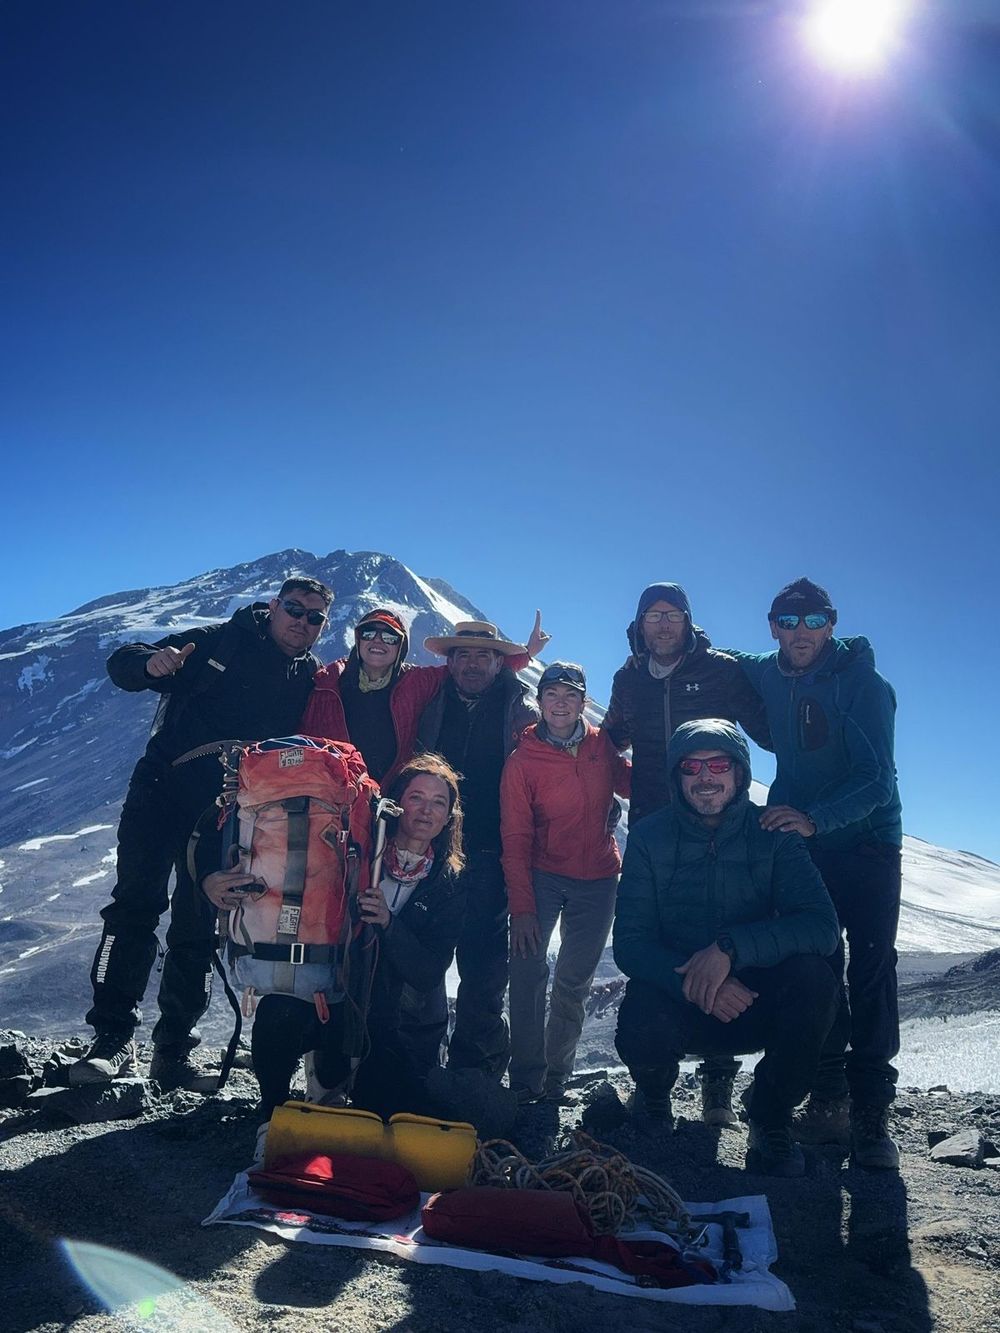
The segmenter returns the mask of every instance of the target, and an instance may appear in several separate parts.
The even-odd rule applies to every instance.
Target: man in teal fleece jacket
[[[766,707],[778,767],[762,822],[765,828],[800,832],[833,900],[850,948],[847,984],[806,1109],[796,1117],[796,1134],[802,1142],[850,1142],[855,1163],[868,1168],[899,1169],[898,1151],[888,1133],[888,1109],[894,1099],[897,1072],[892,1063],[899,1047],[895,941],[901,894],[901,807],[894,762],[895,693],[876,669],[874,654],[866,637],[834,638],[837,613],[826,590],[804,577],[780,590],[769,609],[769,624],[779,650],[765,655],[735,654]],[[833,961],[842,979],[844,951],[842,942]]]
[[[825,958],[837,948],[839,929],[833,906],[800,835],[761,827],[762,810],[749,801],[750,757],[746,742],[732,724],[718,718],[682,724],[669,741],[666,765],[679,800],[640,821],[630,832],[618,894],[613,940],[615,961],[629,979],[619,1016],[615,1045],[637,1084],[637,1103],[650,1119],[670,1123],[670,1093],[684,1055],[721,1056],[762,1050],[751,1099],[748,1165],[777,1176],[802,1175],[805,1161],[790,1132],[792,1110],[811,1087],[821,1047],[836,1013],[837,980]]]

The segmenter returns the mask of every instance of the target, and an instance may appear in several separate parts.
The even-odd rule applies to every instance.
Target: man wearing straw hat
[[[461,877],[467,904],[466,921],[455,952],[459,976],[455,1028],[448,1048],[450,1069],[477,1069],[500,1080],[509,1059],[509,1035],[503,1013],[503,999],[508,980],[508,916],[506,888],[500,857],[500,779],[504,763],[527,726],[540,717],[527,687],[506,664],[527,649],[501,638],[496,626],[483,621],[458,622],[452,635],[426,638],[425,649],[447,658],[449,674],[444,687],[425,709],[418,726],[417,749],[440,753],[461,776],[466,867]],[[432,996],[407,995],[405,1031],[416,1059],[425,1067],[434,1062],[447,1028],[447,1006],[443,988]]]

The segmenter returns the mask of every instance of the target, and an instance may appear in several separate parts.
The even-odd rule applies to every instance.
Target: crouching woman
[[[377,955],[367,1014],[362,1016],[367,1028],[367,1053],[357,1073],[352,1101],[385,1114],[416,1107],[407,1104],[420,1098],[419,1079],[404,1057],[396,1039],[400,994],[405,983],[421,991],[439,986],[451,962],[464,915],[464,895],[456,883],[462,865],[461,846],[462,815],[456,773],[437,755],[422,755],[410,761],[393,782],[388,794],[403,811],[390,821],[380,882],[361,897],[360,915],[377,933]],[[287,1100],[300,1057],[309,1055],[307,1099],[342,1104],[352,1065],[344,1051],[345,1003],[330,1004],[327,1020],[322,1022],[313,1002],[273,992],[260,997],[255,1010],[251,1041],[253,1070],[260,1086],[260,1120],[264,1126],[277,1106]],[[202,890],[216,907],[225,911],[240,907],[246,893],[265,889],[243,870],[210,872],[201,879]],[[212,851],[199,847],[199,864]]]
[[[510,1010],[511,1044],[510,1083],[521,1103],[560,1097],[573,1066],[584,1017],[584,1003],[611,929],[621,859],[613,832],[614,794],[630,794],[630,763],[615,751],[607,735],[583,718],[587,684],[582,668],[572,663],[553,663],[544,670],[537,689],[542,720],[528,729],[505,765],[501,785],[502,858],[510,909]],[[558,921],[561,934],[546,1025],[547,947]]]

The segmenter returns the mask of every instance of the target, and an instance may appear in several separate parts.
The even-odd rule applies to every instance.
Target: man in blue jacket
[[[850,948],[846,993],[825,1049],[808,1104],[795,1121],[800,1141],[850,1143],[855,1163],[868,1168],[899,1169],[898,1150],[887,1132],[888,1110],[894,1098],[897,1073],[891,1062],[899,1047],[895,941],[901,893],[901,808],[893,759],[895,693],[876,669],[873,651],[867,638],[834,638],[837,613],[825,588],[801,577],[781,590],[772,603],[768,619],[779,650],[763,656],[738,655],[749,680],[765,702],[778,768],[761,822],[766,829],[801,833],[833,899]],[[842,977],[844,953],[842,940],[833,961]]]
[[[629,979],[619,1014],[616,1046],[636,1083],[636,1104],[651,1121],[671,1124],[670,1093],[684,1055],[719,1057],[764,1050],[756,1071],[751,1102],[748,1166],[776,1176],[800,1176],[805,1160],[791,1133],[791,1112],[812,1085],[820,1050],[836,1013],[838,985],[826,958],[837,947],[839,932],[833,905],[799,835],[761,827],[761,809],[749,802],[750,749],[733,724],[717,718],[681,724],[668,743],[667,766],[678,799],[638,823],[630,832],[619,888],[613,937],[615,961]]]

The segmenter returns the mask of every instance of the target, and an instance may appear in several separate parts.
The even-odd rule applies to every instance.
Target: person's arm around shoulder
[[[764,700],[739,662],[726,663],[729,704],[735,720],[755,743],[763,749],[770,751],[774,749]]]
[[[650,847],[644,830],[637,829],[630,832],[618,889],[613,930],[613,953],[616,964],[627,977],[643,980],[666,991],[676,1000],[684,1000],[682,976],[675,970],[688,962],[688,956],[663,940],[657,903],[657,889]]]
[[[597,732],[597,739],[605,748],[604,758],[608,766],[613,790],[616,795],[629,799],[631,795],[631,782],[632,762],[618,751],[607,732],[600,728]]]

